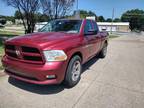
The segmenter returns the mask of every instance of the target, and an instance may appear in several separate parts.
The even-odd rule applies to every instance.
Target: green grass
[[[2,42],[0,42],[0,61],[1,59],[1,58],[4,53],[4,51]],[[0,62],[0,70],[3,70],[3,67]]]
[[[120,36],[114,35],[109,35],[110,40],[111,39],[119,37]]]
[[[3,55],[4,50],[3,52],[3,45],[1,41],[0,44],[0,58],[2,53]]]
[[[0,70],[3,70],[4,69],[2,65],[0,65]]]
[[[8,31],[0,30],[0,37],[6,36],[7,37],[11,37],[21,35],[25,34],[21,32],[12,32]]]

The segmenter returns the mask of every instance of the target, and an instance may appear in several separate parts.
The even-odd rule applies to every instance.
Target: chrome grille
[[[19,60],[24,62],[35,63],[43,63],[43,59],[40,52],[38,48],[33,47],[23,46],[9,45],[5,45],[5,51],[7,56],[12,59]]]

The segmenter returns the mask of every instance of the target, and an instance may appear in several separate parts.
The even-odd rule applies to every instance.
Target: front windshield
[[[55,20],[48,22],[44,27],[40,29],[40,32],[59,32],[74,33],[79,33],[82,22],[81,20]]]

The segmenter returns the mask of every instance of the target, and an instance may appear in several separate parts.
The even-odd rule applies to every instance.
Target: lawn
[[[111,39],[119,37],[120,36],[114,35],[109,35],[110,40]]]
[[[3,53],[3,46],[1,41],[0,44],[0,58]]]
[[[4,53],[3,48],[2,42],[0,42],[0,61],[3,54]],[[0,70],[4,69],[3,68],[1,64],[1,61],[0,63]]]
[[[0,29],[0,37],[6,36],[7,37],[11,37],[20,35],[24,35],[23,34],[22,32],[18,32],[14,31],[16,32],[6,31]]]

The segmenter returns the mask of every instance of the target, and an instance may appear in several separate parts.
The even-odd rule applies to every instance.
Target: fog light
[[[49,79],[55,79],[56,77],[56,75],[47,75],[46,78]]]

